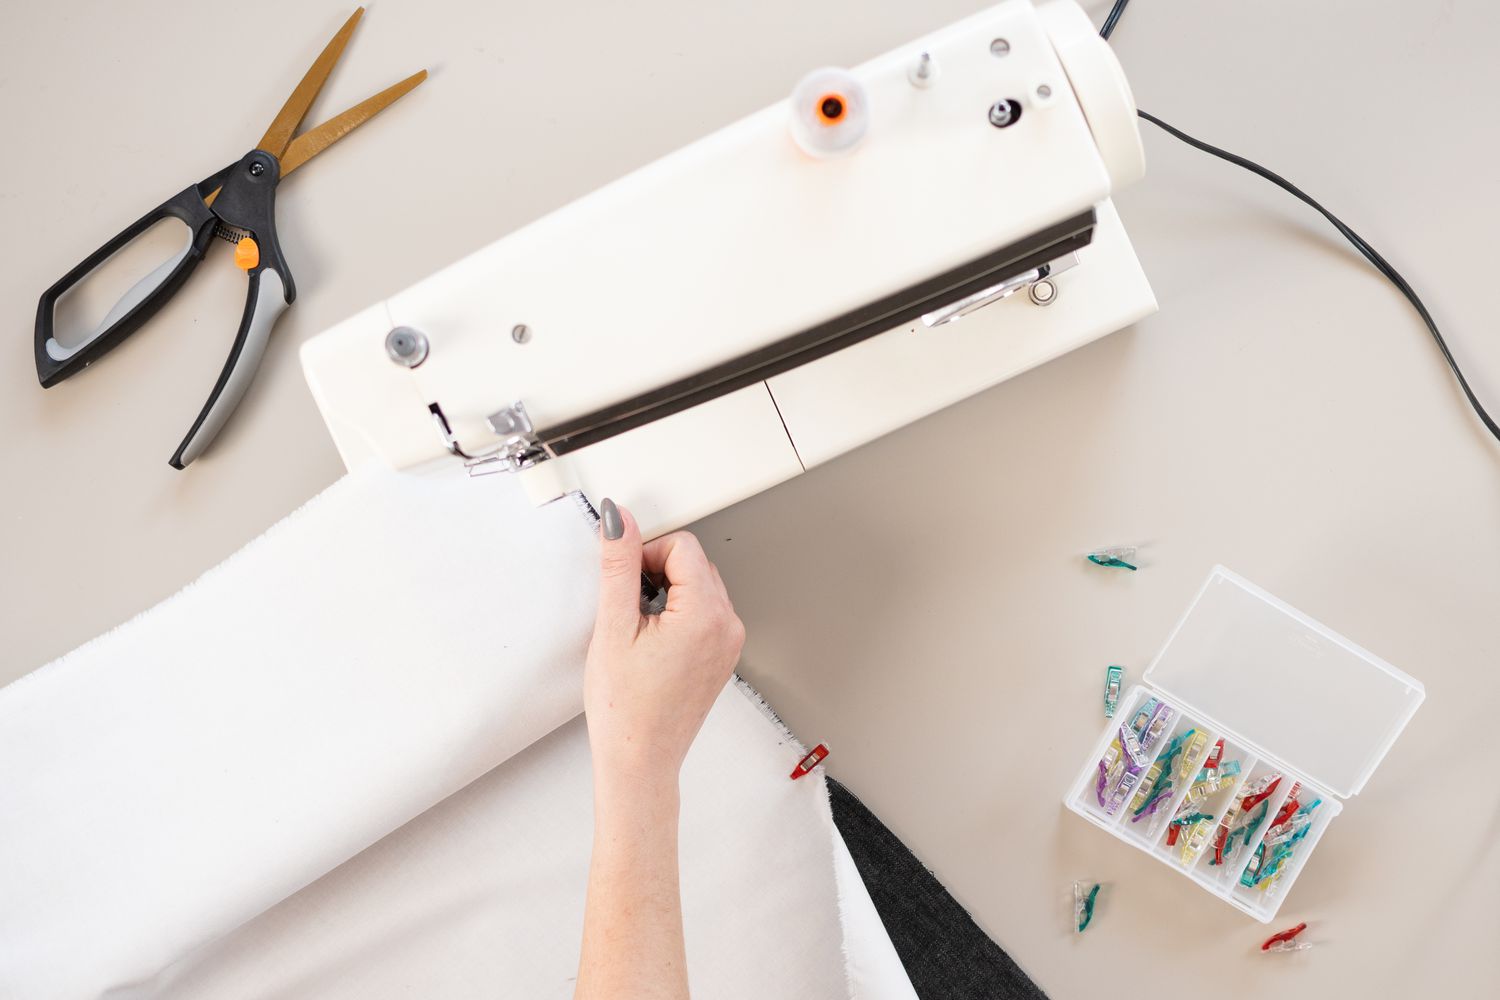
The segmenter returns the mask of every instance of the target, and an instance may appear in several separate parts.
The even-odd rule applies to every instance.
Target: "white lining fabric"
[[[568,1000],[577,970],[591,835],[591,794],[587,737],[582,718],[575,719],[333,872],[169,973],[162,999],[317,996],[329,1000],[389,1000],[412,997],[508,997]],[[837,897],[825,792],[812,782],[787,780],[795,750],[777,754],[774,733],[739,691],[727,686],[685,768],[681,847],[682,890],[691,982],[698,997],[847,997],[837,918],[829,904]],[[798,971],[790,982],[782,963]]]
[[[470,478],[448,461],[408,472],[368,471],[347,477],[170,600],[0,692],[0,996],[11,997],[571,996],[591,826],[587,746],[581,711],[581,669],[596,593],[593,527],[567,502],[533,510],[509,476]],[[861,883],[851,888],[821,780],[787,781],[801,748],[733,687],[721,696],[684,770],[683,884],[691,979],[698,997],[851,996],[851,979],[882,984],[862,997],[913,996]]]

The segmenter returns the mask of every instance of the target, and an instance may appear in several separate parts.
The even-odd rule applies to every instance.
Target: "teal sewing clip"
[[[1086,555],[1087,560],[1096,565],[1109,568],[1120,568],[1135,571],[1139,568],[1131,562],[1136,556],[1138,549],[1133,546],[1116,546],[1093,551]]]
[[[1123,670],[1121,666],[1112,665],[1107,668],[1104,701],[1104,714],[1107,719],[1113,718],[1118,706],[1122,686]]]
[[[1073,884],[1074,908],[1074,923],[1077,933],[1082,933],[1087,929],[1093,918],[1098,895],[1101,889],[1101,884],[1093,883],[1090,888],[1090,883],[1076,880]]]

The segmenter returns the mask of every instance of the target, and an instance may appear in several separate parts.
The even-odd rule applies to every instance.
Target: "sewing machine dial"
[[[864,87],[849,71],[835,68],[823,68],[808,74],[796,85],[790,98],[792,134],[798,145],[810,155],[817,157],[837,156],[850,152],[866,134],[869,122],[869,101]]]

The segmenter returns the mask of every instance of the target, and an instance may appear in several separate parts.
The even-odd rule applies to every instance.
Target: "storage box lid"
[[[1361,790],[1426,696],[1421,683],[1220,565],[1214,570],[1144,676],[1146,681],[1210,723],[1215,722],[1345,799]]]

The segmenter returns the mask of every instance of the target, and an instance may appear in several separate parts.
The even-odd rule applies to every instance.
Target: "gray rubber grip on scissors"
[[[113,306],[93,332],[79,343],[71,347],[64,347],[54,338],[48,338],[44,346],[49,357],[56,361],[64,361],[89,345],[164,282],[182,260],[187,256],[193,245],[192,233],[189,229],[186,233],[186,241],[180,250],[141,279]]]
[[[260,363],[272,329],[287,305],[283,281],[276,271],[267,269],[258,274],[253,300],[246,306],[251,310],[243,342],[237,353],[231,355],[226,372],[221,374],[222,386],[210,399],[194,428],[180,446],[171,463],[180,470],[198,457],[211,442],[240,401]]]

